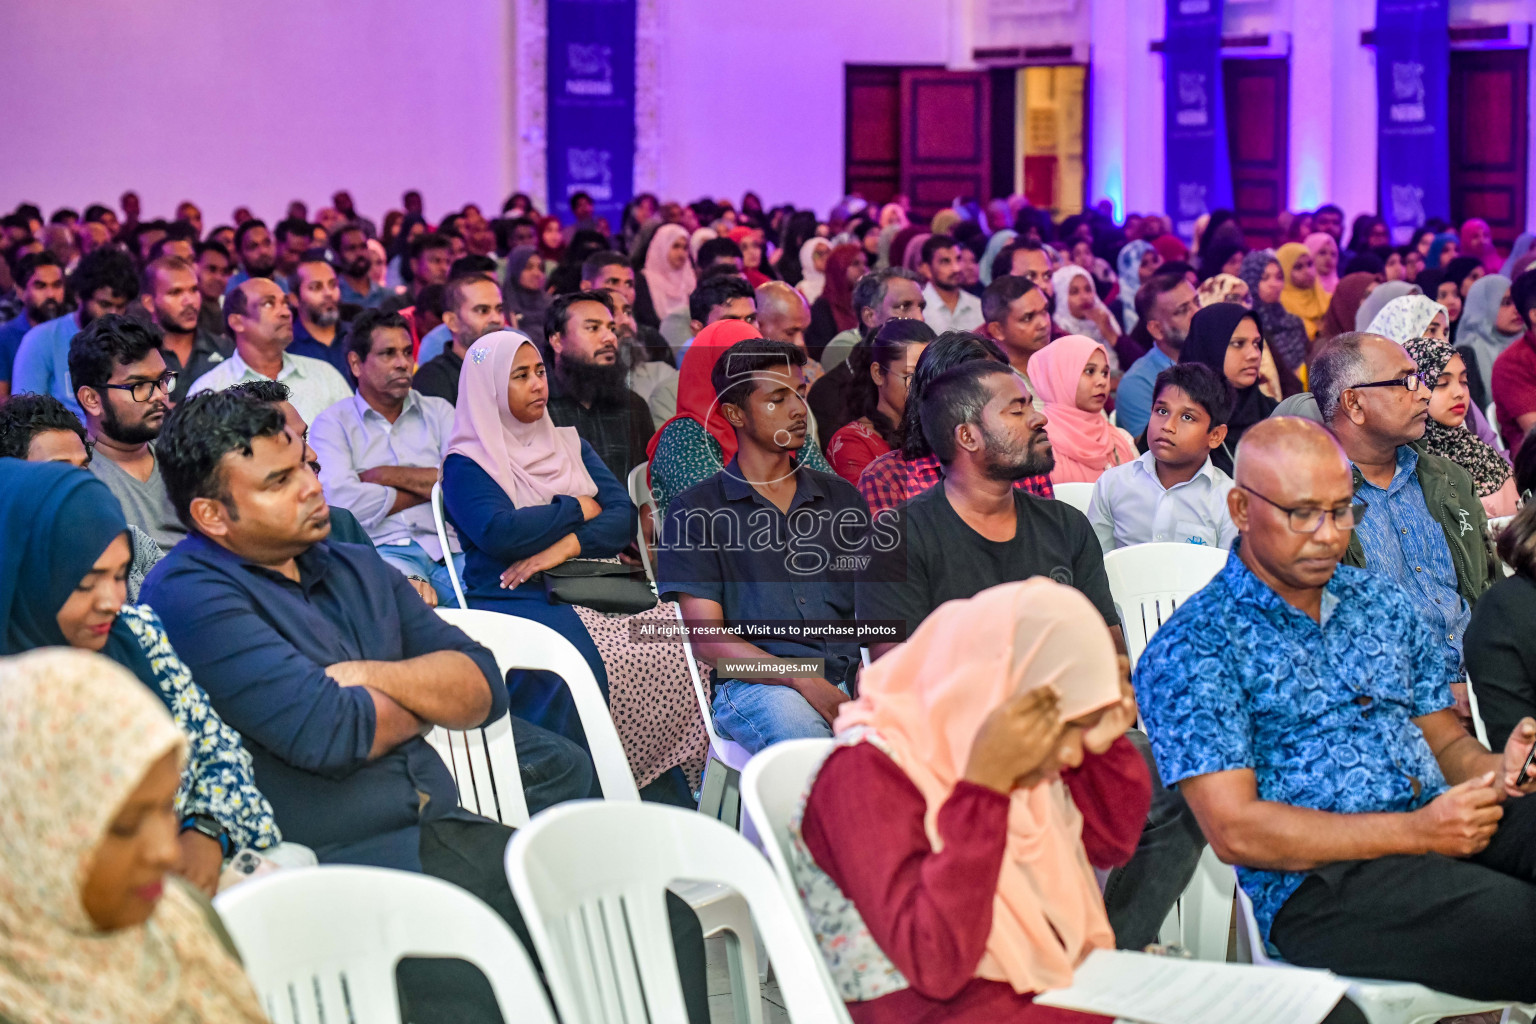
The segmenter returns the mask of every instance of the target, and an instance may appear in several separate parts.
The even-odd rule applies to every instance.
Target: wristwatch
[[[234,851],[232,841],[225,826],[209,814],[191,814],[181,822],[181,832],[191,830],[219,842],[224,859],[230,857]]]

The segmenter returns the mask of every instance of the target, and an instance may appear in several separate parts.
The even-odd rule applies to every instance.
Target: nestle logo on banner
[[[607,202],[613,199],[611,156],[610,150],[591,148],[569,148],[567,152],[567,197],[578,191],[585,191],[597,202]]]
[[[1205,73],[1180,71],[1177,78],[1179,109],[1175,110],[1175,123],[1182,127],[1203,127],[1209,123],[1208,105]]]
[[[1424,74],[1425,68],[1423,64],[1415,62],[1393,62],[1392,67],[1393,102],[1389,108],[1389,120],[1400,123],[1413,123],[1426,121]]]
[[[568,75],[565,84],[567,94],[585,96],[611,96],[614,92],[612,65],[612,48],[605,45],[567,44]]]
[[[1420,186],[1409,184],[1392,184],[1390,188],[1390,198],[1391,220],[1397,225],[1421,225],[1428,219],[1424,204],[1424,191]]]

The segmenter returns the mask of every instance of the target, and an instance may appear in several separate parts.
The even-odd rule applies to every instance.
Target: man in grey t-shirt
[[[168,498],[152,445],[170,409],[169,395],[175,385],[175,374],[168,371],[157,328],[126,316],[108,315],[94,321],[71,341],[69,357],[70,372],[95,451],[89,470],[105,483],[121,503],[127,521],[148,533],[162,549],[168,550],[187,534]]]

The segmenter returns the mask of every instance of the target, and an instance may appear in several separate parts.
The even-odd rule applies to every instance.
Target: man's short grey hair
[[[856,284],[852,298],[852,303],[855,313],[866,307],[878,309],[886,295],[889,281],[896,278],[902,278],[912,281],[921,289],[924,280],[916,273],[903,267],[887,267],[864,275]]]
[[[1324,424],[1330,426],[1339,408],[1343,391],[1363,382],[1367,369],[1367,361],[1363,349],[1364,339],[1373,336],[1366,332],[1348,332],[1328,340],[1313,354],[1308,366],[1308,383],[1317,402]]]

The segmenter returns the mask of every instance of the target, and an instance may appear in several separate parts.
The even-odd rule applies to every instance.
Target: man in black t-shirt
[[[1036,497],[1013,487],[1014,480],[1051,471],[1054,462],[1043,416],[1034,407],[1028,387],[1006,364],[979,360],[954,367],[929,384],[921,397],[920,420],[924,438],[943,465],[942,483],[898,509],[901,545],[877,564],[870,580],[856,585],[856,615],[862,621],[906,618],[909,632],[944,601],[966,598],[995,585],[1043,574],[1082,591],[1102,613],[1118,651],[1126,650],[1103,564],[1102,550],[1085,515],[1063,502]],[[1182,796],[1161,786],[1144,734],[1132,729],[1128,734],[1146,759],[1155,785],[1152,806],[1135,855],[1128,864],[1111,872],[1105,887],[1106,909],[1120,948],[1139,949],[1156,940],[1159,927],[1192,876],[1204,845],[1204,837]],[[873,656],[882,656],[891,644],[873,647]]]
[[[901,545],[884,557],[867,583],[861,579],[855,595],[859,620],[907,620],[908,636],[933,610],[946,601],[969,598],[991,586],[1042,575],[1082,591],[1103,614],[1119,651],[1124,652],[1123,638],[1103,565],[1102,551],[1085,516],[1067,503],[1040,498],[1013,487],[1014,480],[1051,471],[1053,458],[1043,416],[1034,407],[1026,384],[1005,365],[990,360],[959,365],[938,378],[923,395],[921,413],[923,434],[943,466],[944,480],[900,510]],[[874,645],[871,656],[880,657],[893,645]]]

